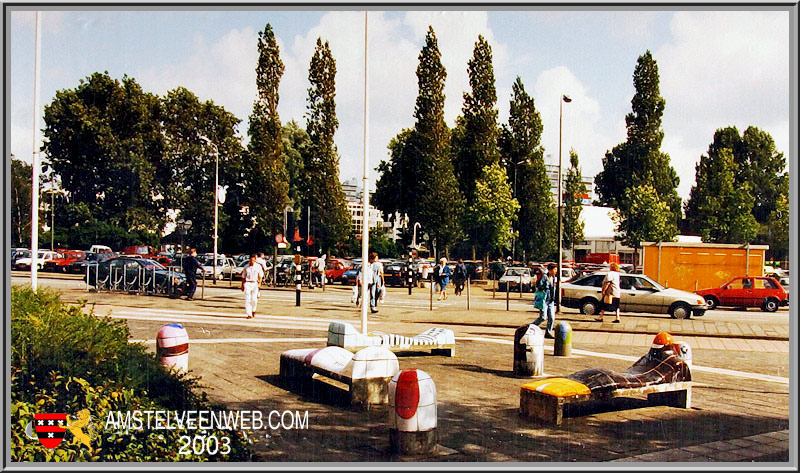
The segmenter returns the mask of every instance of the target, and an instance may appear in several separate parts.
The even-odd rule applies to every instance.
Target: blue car
[[[356,285],[357,278],[360,271],[361,264],[355,264],[354,266],[343,273],[340,279],[343,285]]]

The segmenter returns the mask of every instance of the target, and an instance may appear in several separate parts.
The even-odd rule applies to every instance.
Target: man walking
[[[182,262],[182,267],[186,280],[186,292],[187,300],[192,301],[196,290],[197,285],[196,278],[198,269],[203,268],[196,257],[197,253],[196,248],[191,248],[188,256],[183,257]]]
[[[551,262],[548,266],[548,272],[540,278],[536,285],[536,289],[545,293],[544,307],[540,312],[539,317],[532,323],[537,326],[545,320],[547,320],[545,334],[545,338],[554,338],[553,332],[553,328],[555,320],[555,305],[557,282],[556,276],[557,268],[557,264]]]
[[[245,295],[245,308],[248,319],[255,317],[258,300],[258,291],[264,275],[263,267],[257,263],[256,255],[252,254],[249,259],[249,265],[244,267],[241,278],[242,282],[241,288]]]
[[[384,284],[384,279],[383,266],[378,257],[378,253],[372,252],[370,260],[371,263],[369,268],[371,272],[370,299],[370,305],[371,313],[377,313],[377,303],[382,293]]]

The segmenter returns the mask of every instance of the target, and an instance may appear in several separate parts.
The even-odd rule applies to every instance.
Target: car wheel
[[[777,311],[779,306],[779,301],[776,299],[771,297],[766,299],[765,299],[763,303],[762,304],[762,310],[768,312],[773,312]]]
[[[705,298],[705,302],[708,306],[708,310],[714,310],[719,304],[719,302],[716,297],[712,296],[706,296]]]
[[[600,308],[599,302],[593,299],[584,299],[581,303],[580,310],[582,314],[587,315],[594,315],[599,313],[599,306]]]
[[[677,303],[672,306],[670,313],[671,317],[677,319],[688,319],[691,315],[691,309],[687,304],[683,303]]]

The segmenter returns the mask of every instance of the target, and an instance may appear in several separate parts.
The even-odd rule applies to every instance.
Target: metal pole
[[[562,248],[562,175],[562,119],[563,103],[572,101],[568,96],[562,95],[559,100],[559,153],[558,176],[558,204],[557,208],[558,212],[558,247],[557,276],[556,280],[557,288],[556,300],[557,306],[557,312],[560,312],[561,300],[560,282],[562,270],[563,249]]]
[[[412,295],[413,277],[413,256],[409,257],[409,261],[407,267],[407,271],[408,291],[408,295]]]
[[[469,312],[470,308],[470,284],[471,278],[468,277],[467,284],[467,309]]]
[[[31,286],[34,291],[38,288],[38,267],[37,263],[38,249],[38,238],[39,216],[38,212],[39,202],[39,175],[40,171],[39,152],[39,116],[40,77],[41,71],[41,20],[40,11],[35,11],[35,54],[33,116],[33,136],[31,206]]]
[[[361,327],[363,335],[368,333],[367,324],[367,312],[368,300],[366,278],[366,272],[368,268],[369,234],[369,223],[368,212],[369,208],[368,163],[367,143],[368,139],[368,63],[367,59],[368,31],[368,12],[365,10],[364,21],[364,98],[363,121],[363,194],[362,199],[363,203],[362,212],[362,286]]]
[[[217,274],[216,269],[217,264],[218,238],[218,187],[219,189],[218,180],[218,162],[219,154],[216,145],[212,144],[215,157],[215,173],[214,202],[214,232],[213,241],[214,245],[213,258],[213,271],[212,276],[214,285],[216,285]]]
[[[301,270],[302,272],[301,264],[299,261],[299,257],[296,258],[295,265],[295,272],[296,294],[296,306],[299,307],[301,306],[302,278]],[[300,249],[299,246],[297,247],[298,255],[299,256]]]
[[[205,280],[205,275],[204,271],[201,270],[202,281],[201,292],[201,300],[204,300],[204,296]]]
[[[506,309],[508,312],[509,308],[509,300],[510,288],[510,284],[511,283],[507,282],[506,289],[505,294],[506,292]]]
[[[434,278],[431,278],[430,287],[430,308],[429,310],[433,311],[433,303],[432,305],[434,288],[435,283],[433,279]]]
[[[51,237],[51,250],[54,250],[54,193],[52,188],[50,189],[51,197],[51,231],[50,229]]]
[[[522,277],[520,274],[519,279],[519,298],[522,299],[522,291],[523,293],[522,284]]]

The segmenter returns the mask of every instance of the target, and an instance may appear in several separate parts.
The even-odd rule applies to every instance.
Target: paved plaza
[[[545,340],[544,376],[563,376],[588,368],[625,369],[647,352],[656,333],[666,331],[693,347],[693,385],[691,409],[649,405],[645,398],[618,398],[613,401],[566,407],[564,423],[555,427],[519,416],[520,386],[531,380],[512,375],[514,328],[534,320],[530,294],[511,295],[507,312],[505,294],[473,287],[468,312],[465,295],[431,303],[427,290],[391,289],[378,313],[369,315],[369,330],[411,336],[434,326],[453,329],[456,337],[456,354],[453,358],[415,352],[398,354],[401,369],[419,368],[432,376],[437,388],[439,443],[436,453],[423,458],[391,456],[385,405],[365,411],[351,408],[344,392],[334,383],[316,379],[308,390],[299,393],[283,383],[278,374],[280,353],[288,349],[325,347],[328,323],[342,320],[360,329],[360,310],[350,302],[350,289],[338,285],[304,292],[301,307],[296,307],[293,289],[263,289],[256,319],[245,320],[242,292],[227,282],[206,286],[202,300],[189,301],[139,295],[86,292],[79,278],[42,279],[42,284],[60,288],[66,301],[85,299],[96,314],[127,319],[133,341],[141,341],[154,351],[156,331],[168,321],[184,324],[190,336],[189,367],[199,377],[211,400],[230,409],[308,412],[308,429],[266,429],[252,433],[257,461],[372,462],[406,461],[479,462],[789,462],[790,354],[788,309],[769,314],[759,312],[711,311],[704,317],[678,321],[666,315],[623,313],[622,324],[598,323],[570,309],[557,317],[573,328],[572,357],[553,357],[553,340]],[[22,283],[25,279],[14,276],[12,283]]]

